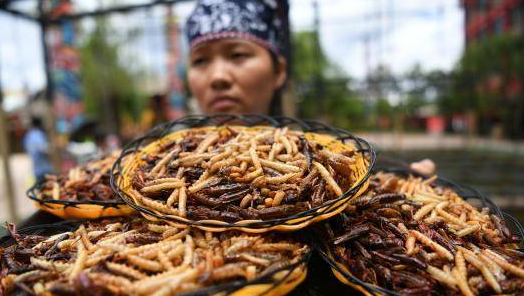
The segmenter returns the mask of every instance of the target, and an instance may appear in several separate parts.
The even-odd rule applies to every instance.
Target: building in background
[[[481,134],[496,137],[508,137],[514,139],[524,139],[524,65],[521,61],[524,48],[524,0],[461,0],[465,15],[465,25],[464,32],[466,48],[459,67],[463,72],[461,83],[463,83],[466,95],[463,99],[467,99],[470,111],[470,122],[474,122],[473,130]]]
[[[465,30],[466,46],[472,43],[484,40],[491,36],[504,33],[524,34],[524,0],[463,0],[462,3],[465,13]]]

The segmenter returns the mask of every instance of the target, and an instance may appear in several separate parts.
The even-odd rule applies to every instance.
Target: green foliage
[[[489,38],[482,42],[469,45],[455,69],[453,75],[454,79],[449,95],[443,96],[439,104],[443,113],[455,113],[469,111],[474,111],[481,120],[486,119],[504,122],[506,134],[511,135],[515,133],[515,128],[521,129],[521,117],[523,112],[522,99],[522,90],[513,92],[511,86],[524,81],[524,56],[522,52],[524,45],[524,37],[512,34],[501,34]]]
[[[468,47],[455,70],[454,74],[456,79],[453,88],[453,93],[449,100],[463,101],[467,101],[469,104],[454,102],[451,105],[459,112],[468,109],[472,109],[480,114],[485,114],[501,103],[501,99],[509,99],[506,93],[507,87],[511,79],[516,79],[521,80],[524,76],[524,58],[521,51],[524,47],[524,38],[513,35],[499,35],[477,44],[472,44]]]
[[[309,31],[301,31],[293,34],[292,39],[292,66],[291,73],[295,84],[295,88],[299,104],[300,116],[306,118],[321,118],[328,121],[332,124],[344,128],[353,128],[363,126],[364,110],[364,103],[349,87],[351,81],[344,72],[327,58],[321,47],[317,33]]]
[[[417,63],[406,75],[406,77],[409,82],[409,87],[406,94],[405,101],[402,107],[405,109],[407,115],[416,115],[416,112],[422,107],[428,104],[428,100],[427,95],[429,84],[427,75],[423,71],[421,67]]]
[[[395,112],[394,107],[390,104],[388,100],[384,98],[378,98],[376,103],[375,106],[375,111],[378,116],[387,118],[392,119]]]
[[[390,129],[395,125],[399,128],[411,130],[417,130],[424,128],[423,121],[416,120],[419,116],[432,115],[427,113],[435,109],[437,101],[446,94],[449,87],[449,75],[441,70],[425,71],[419,65],[415,65],[402,75],[396,75],[385,65],[379,65],[368,74],[366,91],[370,101],[371,107],[368,116],[368,120],[372,127],[379,127],[382,129]],[[425,112],[421,113],[423,109]]]
[[[408,116],[415,116],[420,109],[429,105],[434,105],[448,92],[450,79],[449,74],[439,70],[435,70],[427,72],[424,72],[420,65],[416,65],[405,74],[405,80],[408,84],[405,88],[405,96],[402,107]]]
[[[81,68],[80,75],[83,86],[83,99],[87,114],[100,120],[105,128],[114,133],[119,124],[119,117],[125,114],[133,118],[138,118],[139,111],[144,108],[145,97],[139,93],[135,86],[137,80],[136,76],[131,71],[127,69],[119,59],[119,52],[120,44],[109,41],[109,28],[103,20],[98,20],[94,30],[80,47]]]

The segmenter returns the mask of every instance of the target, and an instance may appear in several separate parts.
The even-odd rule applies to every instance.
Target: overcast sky
[[[382,63],[389,65],[395,73],[401,74],[418,63],[425,69],[451,69],[459,58],[463,48],[463,26],[464,18],[458,0],[318,0],[321,41],[324,50],[332,61],[339,64],[348,74],[357,78],[364,77],[367,69]],[[4,89],[20,89],[25,85],[31,90],[40,89],[44,83],[40,34],[39,28],[30,22],[12,17],[4,13],[0,13],[0,77]],[[294,30],[305,30],[313,28],[314,19],[313,0],[291,0],[291,21]],[[162,58],[151,61],[154,51],[161,49],[165,45],[162,40],[162,36],[152,36],[139,44],[147,44],[139,50],[148,52],[149,64],[163,64]],[[177,13],[183,18],[191,11],[193,3],[177,6]],[[155,26],[154,22],[143,22],[151,26]]]

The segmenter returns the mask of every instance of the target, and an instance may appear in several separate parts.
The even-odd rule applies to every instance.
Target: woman
[[[280,113],[280,92],[284,85],[287,77],[287,61],[285,57],[287,51],[288,29],[287,20],[288,6],[287,1],[267,0],[204,0],[199,2],[186,24],[187,35],[190,45],[188,80],[190,91],[196,99],[201,111],[206,114],[226,113],[239,114],[257,113],[274,115]]]
[[[287,78],[287,60],[289,33],[287,1],[271,0],[201,0],[186,23],[187,36],[190,46],[188,80],[190,91],[196,99],[201,111],[205,114],[227,113],[234,114],[243,114],[254,113],[276,115],[280,113],[281,106],[280,92]],[[435,164],[427,159],[420,162],[412,163],[409,168],[426,176],[435,173]]]

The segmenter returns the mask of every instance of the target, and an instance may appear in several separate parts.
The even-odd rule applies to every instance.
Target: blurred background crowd
[[[495,199],[496,203],[518,215],[524,204],[524,0],[290,0],[289,78],[283,98],[283,114],[306,119],[317,119],[358,134],[375,144],[382,155],[407,161],[430,158],[435,161],[440,175],[477,188]],[[186,78],[188,45],[183,33],[185,20],[197,2],[190,0],[99,0],[95,1],[55,0],[0,0],[0,133],[4,168],[1,172],[0,222],[9,219],[7,196],[12,195],[18,205],[13,212],[22,218],[33,210],[24,197],[25,190],[43,173],[65,171],[93,156],[114,150],[157,124],[200,112],[188,89]],[[29,154],[43,161],[36,166],[42,171],[33,170]],[[10,159],[8,168],[4,159]]]

